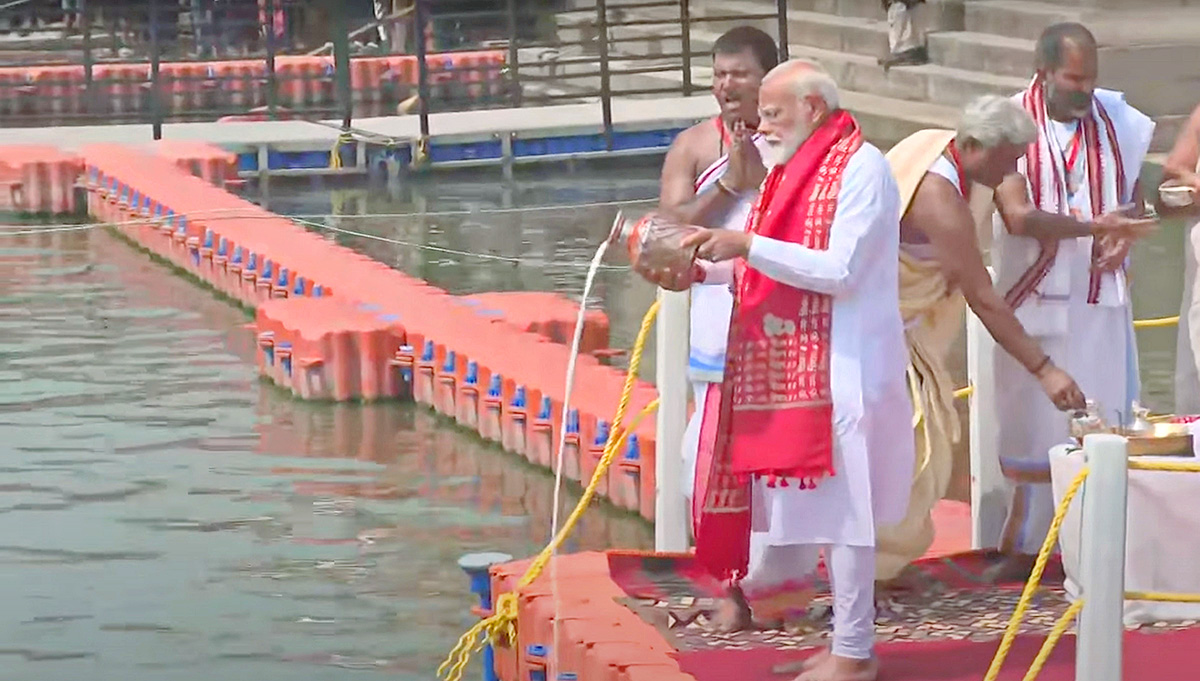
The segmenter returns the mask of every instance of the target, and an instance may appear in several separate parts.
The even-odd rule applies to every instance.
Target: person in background
[[[61,0],[61,6],[63,13],[64,27],[63,32],[65,36],[77,33],[83,20],[83,14],[85,10],[85,0]]]
[[[1175,411],[1179,414],[1200,414],[1200,326],[1200,297],[1195,290],[1197,269],[1197,245],[1200,240],[1200,222],[1196,222],[1184,234],[1185,277],[1177,334],[1177,352],[1175,382]],[[1163,168],[1163,185],[1159,188],[1157,206],[1163,216],[1182,217],[1193,221],[1200,217],[1200,202],[1196,201],[1200,193],[1200,105],[1194,110],[1178,135]]]
[[[765,32],[749,26],[735,27],[718,38],[713,47],[713,94],[719,106],[719,114],[678,134],[665,157],[661,179],[660,210],[683,222],[742,231],[758,187],[766,173],[761,155],[767,146],[756,130],[759,122],[758,95],[762,79],[779,62],[776,42]],[[691,288],[689,375],[696,405],[703,405],[710,387],[721,382],[725,366],[725,352],[733,298],[727,285],[695,284]],[[683,490],[692,504],[702,410],[696,409],[685,430]]]
[[[886,70],[894,66],[925,64],[929,60],[923,31],[919,21],[919,11],[926,0],[882,0],[884,9],[887,13],[889,54],[880,58],[879,63]]]
[[[993,255],[998,285],[1027,333],[1035,337],[1052,362],[1068,371],[1096,404],[1107,424],[1129,419],[1140,388],[1129,288],[1125,271],[1132,242],[1153,230],[1156,220],[1143,218],[1144,204],[1138,178],[1156,124],[1125,101],[1122,93],[1096,88],[1098,57],[1095,37],[1079,23],[1059,23],[1046,28],[1035,45],[1036,73],[1027,89],[1011,98],[1031,115],[1037,127],[1037,140],[1018,163],[1018,173],[1011,175],[996,189]],[[1049,402],[1037,377],[1011,355],[995,353],[994,382],[999,464],[1013,490],[999,546],[1009,559],[992,572],[993,578],[1012,579],[1028,576],[1055,512],[1050,483],[1049,448],[1069,440],[1069,421]]]

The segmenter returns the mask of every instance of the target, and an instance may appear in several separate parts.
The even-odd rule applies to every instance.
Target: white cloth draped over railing
[[[1125,578],[1125,591],[1200,594],[1200,500],[1200,474],[1137,470],[1129,470]],[[1083,492],[1072,503],[1062,526],[1059,539],[1067,582],[1068,596],[1078,597],[1082,502],[1087,493],[1086,483]],[[1126,600],[1123,615],[1126,626],[1163,621],[1200,621],[1200,604],[1138,601]],[[1084,465],[1083,452],[1063,445],[1050,451],[1053,490],[1056,503],[1060,502],[1064,493]],[[1137,457],[1147,461],[1181,461],[1179,457]],[[1113,527],[1111,533],[1121,532],[1123,528]],[[1200,429],[1193,427],[1193,435],[1200,434]],[[1189,463],[1197,460],[1184,458]]]

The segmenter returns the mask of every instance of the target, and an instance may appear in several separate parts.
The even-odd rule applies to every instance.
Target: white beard
[[[797,130],[787,138],[767,141],[763,161],[768,170],[786,164],[796,152],[801,144],[810,136],[811,131],[803,130]]]

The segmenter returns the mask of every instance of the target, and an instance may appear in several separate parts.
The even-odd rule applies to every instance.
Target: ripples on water
[[[454,563],[463,552],[493,549],[526,556],[547,540],[552,480],[420,410],[398,405],[311,405],[295,402],[256,378],[252,334],[242,313],[161,268],[102,230],[0,240],[0,594],[0,679],[139,681],[234,679],[427,679],[450,645],[471,622],[466,580]],[[623,514],[593,509],[569,549],[652,545],[647,525]]]

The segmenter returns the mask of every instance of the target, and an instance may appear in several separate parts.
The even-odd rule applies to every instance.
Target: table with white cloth
[[[1200,594],[1200,474],[1130,469],[1129,474],[1127,518],[1125,580],[1125,591]],[[1072,600],[1079,597],[1078,577],[1079,571],[1082,504],[1087,484],[1071,503],[1060,532],[1059,543],[1066,576],[1066,592]],[[1200,620],[1200,604],[1154,602],[1125,600],[1124,619],[1127,626],[1162,621]],[[1061,445],[1050,450],[1052,483],[1055,502],[1059,503],[1084,464],[1083,451],[1070,445]],[[1141,461],[1198,462],[1196,458],[1136,456]]]

